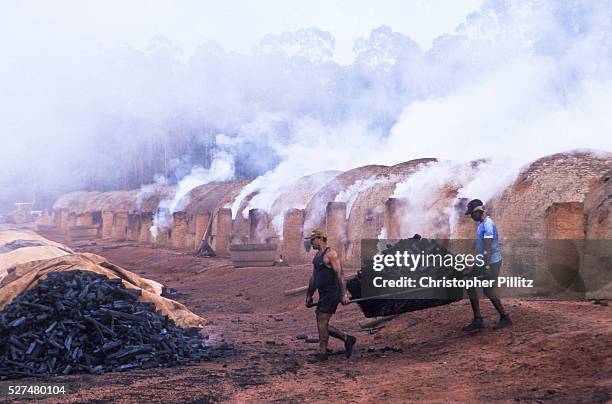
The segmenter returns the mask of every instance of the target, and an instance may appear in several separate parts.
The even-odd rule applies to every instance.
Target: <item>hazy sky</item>
[[[244,53],[249,51],[254,43],[268,33],[279,33],[314,26],[330,33],[336,38],[336,61],[349,64],[353,57],[352,48],[355,39],[367,36],[371,30],[384,24],[409,36],[423,48],[429,48],[434,37],[446,32],[452,32],[455,27],[464,21],[467,14],[478,9],[483,0],[277,0],[171,1],[153,0],[89,1],[55,1],[2,1],[1,32],[15,39],[39,42],[58,41],[96,42],[109,48],[126,43],[138,49],[145,48],[150,38],[157,34],[166,35],[189,56],[198,45],[208,39],[214,39],[226,48]]]
[[[486,157],[515,168],[544,155],[577,148],[611,150],[612,115],[608,111],[612,98],[612,3],[608,0],[445,0],[383,1],[342,0],[189,2],[185,1],[0,1],[0,204],[7,189],[17,196],[4,197],[6,203],[33,199],[33,189],[58,193],[72,190],[133,188],[154,180],[156,174],[166,175],[172,183],[195,171],[201,181],[217,177],[217,167],[227,167],[228,176],[251,178],[270,172],[262,181],[279,186],[321,168],[343,170],[366,164],[394,164],[414,158],[435,157],[461,162]],[[320,63],[320,56],[329,57],[329,42],[336,40],[335,63]],[[245,54],[267,34],[272,34],[258,52]],[[363,37],[355,62],[351,50],[355,41]],[[207,41],[213,39],[232,52],[225,52]],[[470,139],[480,147],[465,147],[465,139]],[[176,46],[184,49],[184,58],[176,55]],[[151,42],[159,34],[169,37]],[[205,45],[191,57],[199,44]]]

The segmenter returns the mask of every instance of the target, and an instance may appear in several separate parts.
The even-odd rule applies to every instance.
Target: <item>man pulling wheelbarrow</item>
[[[327,238],[323,230],[314,230],[308,238],[311,245],[317,252],[313,260],[313,273],[310,279],[306,299],[306,307],[313,307],[313,296],[316,288],[319,295],[316,311],[317,326],[319,335],[319,348],[313,359],[319,362],[327,360],[327,349],[329,336],[342,340],[345,347],[345,355],[348,359],[352,353],[356,338],[343,332],[328,323],[335,312],[339,303],[345,305],[349,304],[350,299],[338,254],[333,248],[327,246]]]

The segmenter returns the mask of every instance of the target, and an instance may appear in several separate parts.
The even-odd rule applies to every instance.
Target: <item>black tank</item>
[[[321,293],[340,292],[340,286],[334,270],[324,264],[324,258],[329,248],[328,246],[321,254],[317,254],[313,259],[313,263],[315,276],[315,283],[320,295]]]

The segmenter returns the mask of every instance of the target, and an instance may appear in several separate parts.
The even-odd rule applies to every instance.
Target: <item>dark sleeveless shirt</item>
[[[333,268],[329,267],[324,264],[324,258],[329,248],[328,246],[322,253],[316,255],[313,259],[313,264],[315,276],[315,283],[320,295],[321,293],[340,292],[340,286],[338,282],[337,277]]]

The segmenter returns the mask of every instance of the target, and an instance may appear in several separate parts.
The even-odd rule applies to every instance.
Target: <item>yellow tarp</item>
[[[131,272],[110,263],[98,255],[87,253],[83,254],[73,254],[51,259],[27,263],[18,265],[10,270],[7,276],[0,284],[0,311],[17,296],[35,285],[40,279],[44,279],[48,273],[76,270],[90,271],[104,275],[112,279],[120,278],[127,289],[140,289],[142,293],[141,300],[145,302],[151,302],[165,315],[174,320],[177,325],[184,327],[202,327],[205,323],[204,319],[191,312],[183,305],[175,301],[157,295],[155,288],[149,281]]]
[[[0,245],[8,244],[14,241],[21,240],[38,241],[46,245],[53,246],[72,252],[72,250],[66,246],[62,244],[49,240],[33,232],[26,231],[20,230],[5,230],[0,232]]]
[[[11,251],[0,254],[0,311],[17,296],[35,285],[41,279],[45,279],[49,272],[59,272],[75,270],[83,270],[102,274],[110,278],[120,278],[125,287],[131,289],[142,290],[141,301],[152,303],[165,315],[172,319],[178,325],[184,327],[204,327],[205,320],[190,311],[182,304],[161,296],[162,284],[142,277],[109,262],[101,256],[89,253],[77,254],[64,245],[53,242],[33,233],[29,233],[13,231],[0,231],[0,246],[17,240],[36,241],[46,244],[42,246],[17,248]]]
[[[15,250],[0,254],[0,282],[7,274],[7,270],[19,264],[60,257],[71,253],[60,248],[52,246],[38,246],[36,247],[30,247],[20,248]]]
[[[35,233],[21,230],[6,230],[0,232],[0,251],[2,251],[2,247],[10,243],[21,242],[33,242],[43,244],[39,246],[23,247],[10,250],[4,252],[0,252],[0,282],[6,275],[8,269],[16,265],[34,261],[59,257],[74,253],[70,248],[62,244],[47,239]]]

